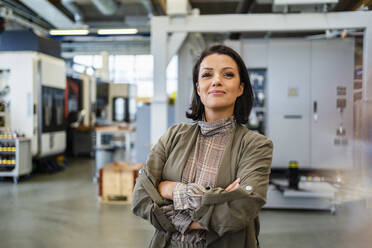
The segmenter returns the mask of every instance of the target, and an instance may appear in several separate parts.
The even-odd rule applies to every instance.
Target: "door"
[[[300,168],[308,168],[310,165],[310,156],[309,152],[310,148],[310,108],[309,104],[310,100],[310,71],[311,45],[310,41],[300,40],[283,39],[281,40],[271,40],[269,44],[268,73],[268,88],[267,92],[268,98],[268,124],[266,132],[269,137],[273,140],[274,146],[274,150],[272,168],[288,168],[289,161],[294,160],[298,162]]]
[[[353,164],[353,105],[353,79],[354,57],[354,39],[338,39],[336,40],[322,40],[312,41],[311,74],[312,115],[311,120],[311,169],[345,169],[352,168]],[[340,108],[345,105],[341,113]]]

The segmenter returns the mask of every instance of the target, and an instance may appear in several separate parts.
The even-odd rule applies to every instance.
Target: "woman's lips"
[[[224,91],[214,90],[212,91],[210,91],[209,94],[216,95],[222,95],[226,93]]]

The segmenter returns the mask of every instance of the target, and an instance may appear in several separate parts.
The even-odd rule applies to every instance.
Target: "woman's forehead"
[[[208,70],[219,69],[237,69],[238,67],[234,59],[227,55],[223,54],[213,54],[206,56],[202,61],[200,67],[200,69]]]

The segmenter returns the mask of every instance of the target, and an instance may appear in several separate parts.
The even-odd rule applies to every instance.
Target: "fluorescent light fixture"
[[[98,29],[97,32],[100,35],[112,35],[129,34],[135,34],[139,31],[137,29],[133,28],[129,28],[125,29]]]
[[[55,30],[50,30],[49,33],[51,35],[85,35],[89,34],[89,30],[87,29],[53,29]]]
[[[334,4],[339,2],[339,0],[274,0],[274,5],[303,5],[320,4],[328,4],[326,3],[332,4],[332,3]]]

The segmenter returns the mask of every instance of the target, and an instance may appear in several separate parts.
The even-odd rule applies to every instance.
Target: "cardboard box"
[[[130,204],[132,200],[132,194],[138,173],[138,171],[143,165],[143,163],[132,163],[132,164],[124,162],[115,162],[100,169],[99,188],[99,194],[101,203],[124,204]]]

